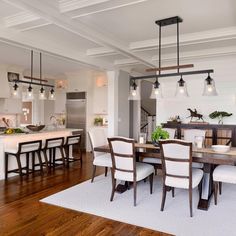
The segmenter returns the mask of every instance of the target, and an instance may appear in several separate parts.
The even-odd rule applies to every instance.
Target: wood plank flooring
[[[88,153],[83,155],[83,166],[81,169],[79,162],[72,163],[69,169],[65,169],[58,167],[54,172],[41,177],[38,173],[34,177],[24,178],[22,182],[18,177],[13,177],[6,181],[0,181],[0,235],[29,236],[45,235],[50,236],[58,235],[69,236],[79,235],[84,236],[108,236],[112,235],[127,236],[134,236],[138,235],[143,236],[153,235],[158,236],[167,236],[167,234],[115,221],[92,215],[80,212],[70,210],[38,202],[43,198],[91,178],[92,168],[92,162],[90,154]],[[98,168],[97,174],[103,173],[104,169]]]

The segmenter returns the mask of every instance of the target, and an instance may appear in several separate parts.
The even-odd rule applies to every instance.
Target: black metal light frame
[[[160,78],[165,77],[172,77],[189,75],[204,74],[209,74],[214,72],[214,70],[213,69],[199,70],[190,71],[180,72],[179,67],[180,67],[179,58],[179,23],[183,22],[182,18],[178,17],[180,16],[174,16],[176,17],[165,18],[167,19],[158,20],[155,22],[159,27],[159,74],[152,75],[138,76],[137,77],[131,76],[130,77],[131,80],[136,79],[134,80],[145,79],[156,78],[156,77]],[[161,28],[165,26],[172,25],[172,24],[176,24],[177,26],[177,72],[173,73],[171,73],[161,74]]]

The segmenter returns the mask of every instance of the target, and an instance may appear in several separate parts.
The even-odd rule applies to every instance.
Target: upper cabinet
[[[9,114],[21,114],[22,112],[22,103],[21,99],[18,99],[8,98],[6,99],[0,99],[0,113]]]
[[[55,100],[54,113],[57,114],[61,114],[65,113],[66,109],[66,92],[64,91],[56,91]]]
[[[94,89],[94,113],[97,114],[107,114],[108,112],[108,92],[107,85],[105,85],[101,87],[95,86]]]
[[[0,98],[9,98],[10,96],[10,85],[8,81],[7,75],[7,71],[1,68],[0,69],[0,79],[1,85],[0,94]]]

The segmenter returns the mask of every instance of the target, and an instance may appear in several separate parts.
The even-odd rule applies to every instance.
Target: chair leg
[[[173,187],[171,188],[172,192],[172,196],[174,199],[175,195],[175,188]]]
[[[137,186],[136,179],[133,183],[134,193],[134,206],[136,206],[137,192]]]
[[[45,149],[44,148],[43,153],[44,159],[46,167],[46,173],[50,172],[49,171],[49,164],[47,154]],[[39,152],[40,152],[40,151],[39,150]]]
[[[162,212],[164,209],[164,208],[166,197],[166,187],[164,183],[163,184],[163,188],[162,197],[161,210]]]
[[[113,201],[116,188],[116,178],[115,180],[114,176],[112,176],[112,191],[110,199],[110,201]]]
[[[214,188],[214,202],[216,206],[217,204],[217,199],[218,189],[218,185],[219,183],[214,181],[214,186],[213,184]]]
[[[105,167],[105,178],[107,176],[108,168],[109,167]]]
[[[63,162],[63,166],[66,166],[65,158],[64,154],[63,149],[64,148],[60,147],[59,148],[61,155],[61,157]],[[55,149],[55,151],[56,151],[56,150]],[[69,165],[68,166],[69,168]]]
[[[8,177],[8,155],[9,154],[5,153],[5,179],[9,178]]]
[[[16,154],[16,158],[19,170],[20,177],[22,178],[23,174],[22,169],[20,158],[20,154]]]
[[[40,169],[42,175],[43,173],[43,164],[41,154],[39,150],[37,153],[40,166]]]
[[[30,156],[29,155],[31,154],[27,153],[26,154],[26,174],[28,178],[29,174],[29,158]]]
[[[154,193],[153,192],[153,178],[154,174],[153,173],[149,176],[150,188],[150,194]]]
[[[221,196],[222,192],[222,182],[219,182],[219,193]]]
[[[189,201],[190,213],[190,217],[194,216],[193,215],[192,210],[192,188],[190,188],[189,191]]]
[[[92,175],[91,184],[94,180],[94,179],[96,171],[96,165],[93,166],[93,171]]]

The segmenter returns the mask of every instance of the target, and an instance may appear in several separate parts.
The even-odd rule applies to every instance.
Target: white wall
[[[190,115],[186,108],[197,109],[199,113],[203,114],[205,121],[212,123],[217,123],[218,120],[209,119],[208,115],[215,110],[222,111],[226,111],[233,114],[233,116],[224,119],[224,124],[236,124],[236,104],[235,100],[236,90],[236,56],[227,56],[219,58],[207,58],[196,61],[190,61],[195,64],[193,70],[208,69],[214,69],[214,73],[210,76],[215,80],[217,90],[219,95],[215,97],[206,97],[202,96],[204,80],[208,75],[192,75],[183,78],[187,83],[190,98],[176,99],[174,95],[176,87],[176,82],[179,78],[176,77],[172,78],[163,78],[159,80],[162,86],[163,94],[164,98],[158,101],[157,102],[157,124],[159,124],[167,121],[169,117],[179,115],[183,122],[187,123],[190,120],[185,118]],[[183,64],[191,62],[189,61],[182,61]]]

